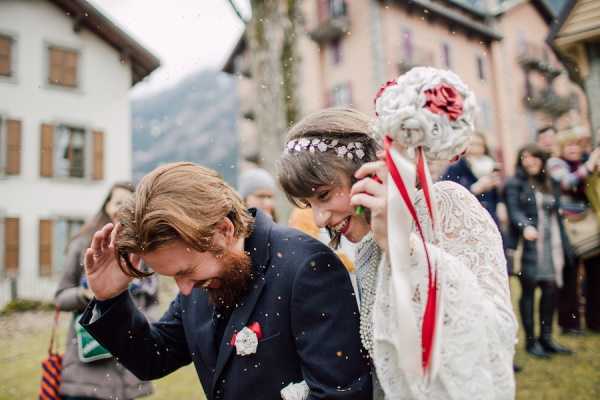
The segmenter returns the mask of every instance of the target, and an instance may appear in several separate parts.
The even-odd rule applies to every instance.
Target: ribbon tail
[[[392,306],[395,311],[394,318],[402,322],[403,328],[396,333],[393,338],[386,337],[381,339],[393,343],[399,355],[399,367],[406,372],[408,376],[421,376],[422,370],[420,365],[421,353],[419,343],[418,321],[414,312],[412,302],[412,295],[407,270],[411,262],[410,249],[410,223],[412,216],[408,208],[403,203],[403,195],[411,199],[414,195],[414,185],[404,186],[405,192],[401,193],[397,185],[388,184],[388,212],[387,216],[388,236],[388,251],[391,268],[390,291]],[[400,156],[395,149],[388,147],[386,154],[388,164],[393,161],[395,170],[404,182],[414,182],[416,175],[413,166],[407,160]],[[388,183],[393,180],[388,167]],[[375,320],[375,333],[377,333],[377,320]]]
[[[432,188],[433,184],[431,176],[427,162],[425,156],[423,146],[419,146],[417,149],[416,157],[417,155],[417,173],[419,182],[423,191],[424,196],[429,215],[431,220],[432,229],[435,225],[435,221],[436,221],[434,208],[433,205],[433,193]]]

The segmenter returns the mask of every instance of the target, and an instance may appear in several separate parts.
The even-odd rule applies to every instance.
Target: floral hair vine
[[[361,159],[365,157],[364,145],[360,142],[352,142],[345,144],[336,139],[330,140],[315,138],[311,139],[307,138],[302,138],[298,139],[294,139],[288,142],[284,151],[285,154],[299,153],[302,152],[307,151],[311,153],[334,151],[338,157],[352,160],[356,158]]]

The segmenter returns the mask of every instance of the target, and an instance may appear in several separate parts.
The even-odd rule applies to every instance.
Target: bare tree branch
[[[241,13],[239,9],[234,0],[227,0],[229,4],[235,13],[241,21],[243,23],[246,25],[248,22],[248,21]]]

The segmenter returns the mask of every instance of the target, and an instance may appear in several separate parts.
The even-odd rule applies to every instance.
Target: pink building
[[[299,39],[302,68],[300,92],[302,114],[335,105],[350,105],[368,114],[373,115],[373,97],[380,85],[415,66],[426,65],[450,69],[458,73],[476,93],[480,108],[476,127],[485,134],[499,161],[503,162],[507,172],[512,172],[517,150],[521,145],[534,140],[536,129],[552,124],[559,129],[579,125],[587,126],[585,97],[579,87],[570,82],[563,68],[545,42],[554,15],[543,0],[493,0],[474,2],[463,0],[416,0],[378,1],[310,0],[303,3],[306,35]],[[248,53],[242,37],[223,69],[240,77],[241,114],[240,133],[246,157],[251,157],[259,151],[250,145],[257,133],[252,125],[252,96],[254,92],[249,75]],[[477,7],[467,5],[472,3],[481,4]]]

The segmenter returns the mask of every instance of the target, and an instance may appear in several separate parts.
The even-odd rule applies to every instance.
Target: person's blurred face
[[[526,172],[528,176],[537,176],[541,171],[543,167],[543,161],[539,158],[534,156],[528,152],[524,152],[521,159],[521,163]]]
[[[245,200],[247,207],[252,208],[256,208],[261,210],[272,216],[273,216],[274,206],[274,194],[272,190],[268,189],[260,189],[255,192],[247,196]]]
[[[485,143],[483,139],[479,136],[478,135],[474,135],[471,139],[468,150],[468,152],[467,152],[469,156],[479,157],[484,155],[485,153]]]
[[[350,203],[350,179],[346,177],[340,177],[339,183],[329,185],[325,185],[315,188],[315,195],[304,200],[313,209],[313,213],[316,225],[320,228],[330,228],[334,233],[344,235],[350,242],[357,243],[370,231],[370,227],[364,216],[355,214],[355,208]]]
[[[114,221],[115,216],[117,212],[122,205],[127,200],[132,196],[132,192],[126,189],[117,187],[113,189],[110,200],[108,202],[105,207],[105,210],[110,219]]]
[[[582,147],[578,141],[571,141],[563,146],[562,155],[565,160],[572,161],[580,161],[582,156]]]
[[[542,132],[538,135],[537,140],[537,144],[545,151],[551,154],[554,150],[556,145],[556,139],[555,132],[551,129]]]

